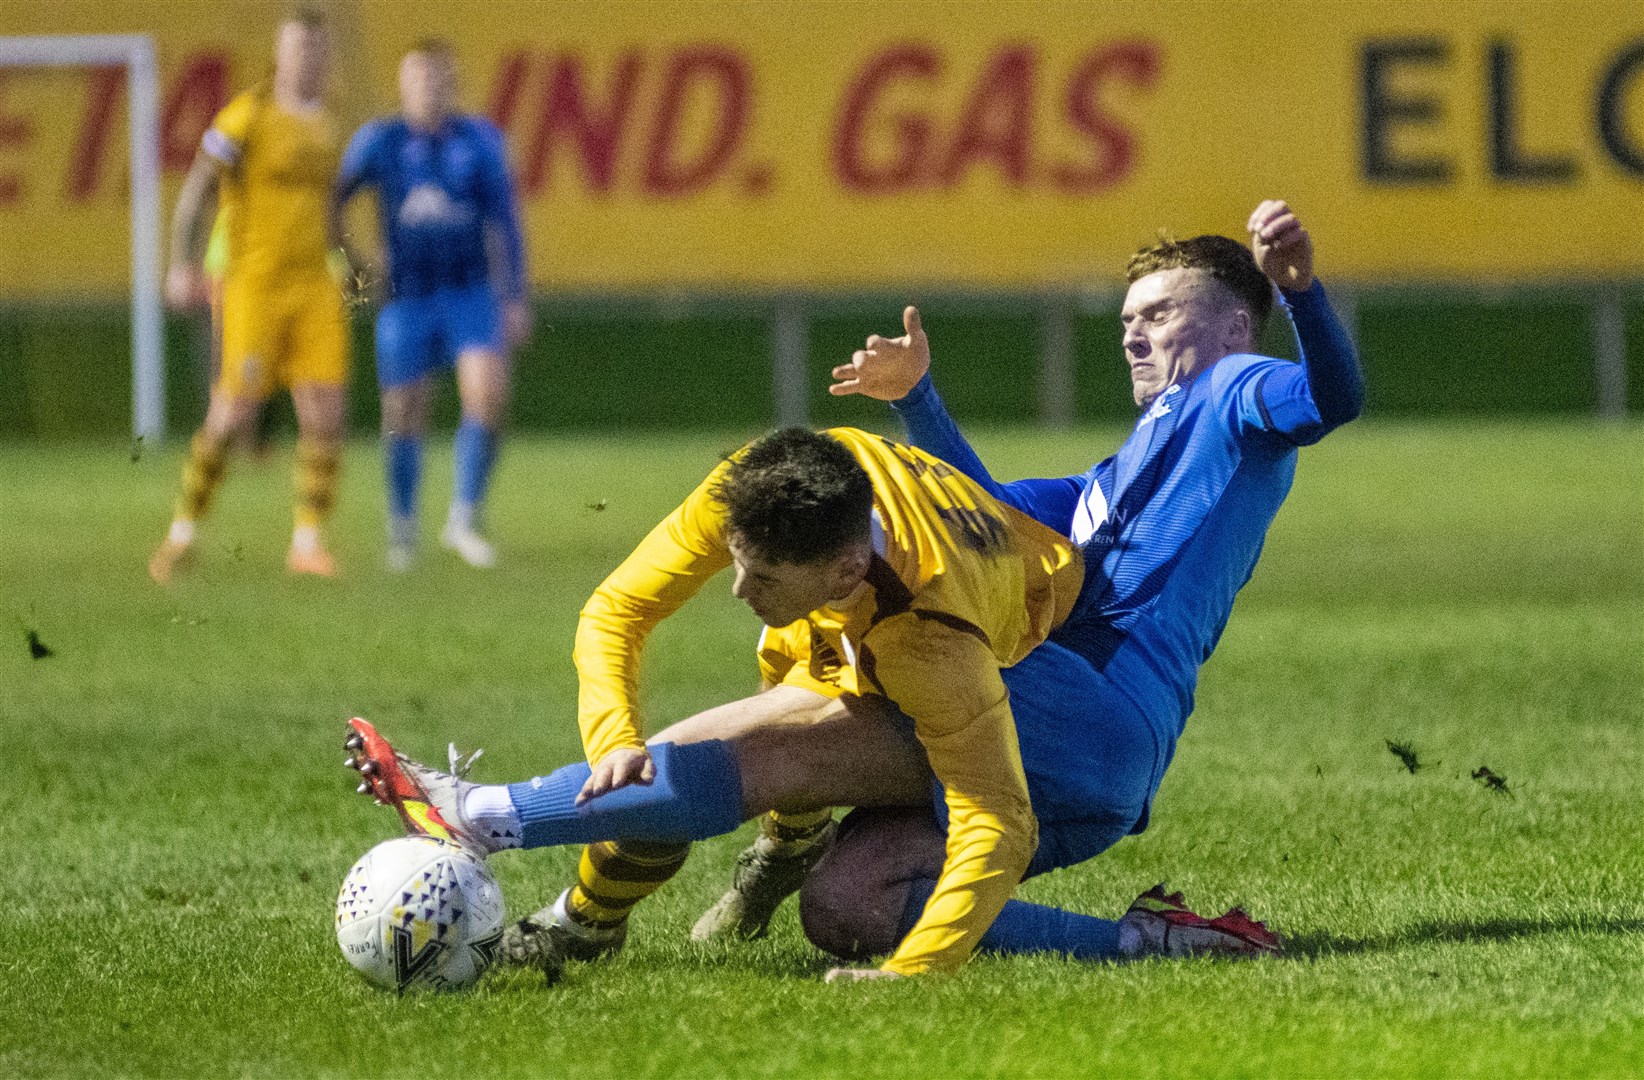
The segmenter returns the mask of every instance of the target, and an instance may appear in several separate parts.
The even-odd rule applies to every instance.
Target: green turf
[[[516,442],[503,459],[493,520],[503,568],[478,574],[435,555],[405,579],[380,570],[381,496],[373,447],[352,450],[335,534],[345,577],[335,584],[284,578],[288,466],[236,463],[194,579],[162,591],[142,573],[176,480],[176,447],[131,462],[124,446],[0,444],[0,811],[0,1075],[767,1076],[1634,1076],[1644,1065],[1644,430],[1566,423],[1432,427],[1355,425],[1304,454],[1295,490],[1201,686],[1198,707],[1155,808],[1153,828],[1083,867],[1029,883],[1023,894],[1110,915],[1162,878],[1208,909],[1242,901],[1291,937],[1291,960],[1090,965],[1053,959],[980,961],[949,981],[830,987],[789,909],[767,941],[740,948],[694,948],[685,930],[722,887],[745,835],[701,844],[684,874],[639,911],[628,950],[547,990],[530,973],[496,972],[470,995],[397,999],[370,989],[345,966],[330,933],[335,889],[353,858],[395,830],[392,815],[353,795],[338,745],[345,717],[363,712],[417,753],[438,756],[448,739],[488,747],[482,778],[517,779],[576,755],[571,634],[584,595],[736,436]],[[648,660],[646,701],[657,724],[749,690],[753,621],[718,582],[661,631]],[[1002,474],[1072,472],[1115,447],[1121,431],[1053,436],[990,430],[978,442]],[[572,851],[501,856],[494,864],[515,911],[540,905],[567,883]],[[1385,747],[1407,739],[1428,767],[1411,776]],[[1513,795],[1494,794],[1468,775],[1481,764],[1506,777]],[[430,506],[444,498],[447,458],[430,461]],[[30,660],[25,629],[57,653]]]

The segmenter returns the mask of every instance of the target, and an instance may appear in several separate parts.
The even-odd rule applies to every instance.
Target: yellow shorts
[[[807,621],[801,620],[782,628],[764,628],[756,650],[763,684],[770,686],[783,685],[800,687],[830,698],[838,698],[847,688],[844,684],[853,673],[837,664],[813,664],[811,627]]]
[[[221,365],[215,389],[226,396],[265,398],[278,389],[310,384],[341,387],[347,384],[349,355],[342,297],[333,279],[323,273],[315,277],[271,279],[265,276],[229,276],[222,285]]]

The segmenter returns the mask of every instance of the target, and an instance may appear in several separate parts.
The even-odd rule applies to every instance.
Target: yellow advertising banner
[[[441,36],[456,46],[466,108],[492,117],[507,134],[522,200],[533,281],[541,289],[588,291],[672,289],[847,289],[913,285],[1012,289],[1115,279],[1128,252],[1160,231],[1237,233],[1263,197],[1289,198],[1317,237],[1321,272],[1337,280],[1533,280],[1644,276],[1644,6],[1634,2],[1188,2],[1122,3],[560,2],[332,0],[339,43],[338,102],[352,123],[393,109],[396,59],[419,37]],[[0,70],[0,298],[124,290],[128,274],[124,77],[118,70]],[[2,1],[0,35],[147,32],[159,45],[166,208],[216,107],[266,72],[278,7],[185,0]]]

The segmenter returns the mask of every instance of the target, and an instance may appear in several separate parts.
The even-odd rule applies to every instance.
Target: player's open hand
[[[856,982],[880,979],[895,979],[904,977],[898,973],[878,968],[860,968],[836,967],[829,970],[824,977],[825,983]]]
[[[903,316],[905,334],[897,338],[885,338],[875,334],[867,338],[864,348],[855,352],[850,363],[835,367],[831,373],[835,381],[829,388],[829,393],[838,396],[860,394],[880,400],[895,401],[907,396],[928,370],[930,365],[929,346],[917,308],[908,305]]]
[[[648,785],[655,779],[655,764],[649,753],[644,749],[620,748],[608,753],[593,766],[590,777],[576,798],[575,803],[579,805],[593,798],[635,783]]]
[[[503,308],[504,336],[508,348],[513,349],[525,344],[531,337],[533,325],[531,308],[528,301],[520,299],[507,301]]]
[[[1262,202],[1251,215],[1248,226],[1251,236],[1252,251],[1257,265],[1267,277],[1284,290],[1298,292],[1307,289],[1313,281],[1313,247],[1311,237],[1286,202],[1279,200],[1267,200]]]

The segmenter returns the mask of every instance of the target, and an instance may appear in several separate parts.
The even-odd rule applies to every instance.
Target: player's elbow
[[[991,821],[986,821],[974,836],[975,840],[984,842],[988,849],[985,856],[985,863],[990,873],[995,873],[1013,882],[1019,880],[1026,871],[1037,849],[1038,839],[1038,822],[1029,805],[1024,800],[1021,805],[995,808]]]
[[[1365,401],[1365,386],[1355,358],[1350,358],[1350,368],[1337,378],[1326,381],[1314,378],[1310,387],[1312,402],[1320,420],[1318,435],[1308,442],[1316,441],[1330,431],[1359,417],[1362,413]]]
[[[593,651],[598,651],[614,634],[621,635],[617,627],[619,620],[616,608],[610,598],[597,591],[584,606],[580,612],[573,646],[573,662],[579,662]]]
[[[1365,388],[1363,378],[1356,369],[1356,363],[1353,377],[1348,379],[1330,416],[1325,419],[1335,427],[1357,419],[1362,413],[1365,402]]]
[[[1038,841],[1038,822],[1030,808],[1024,806],[1021,810],[1002,822],[1001,834],[997,850],[1002,867],[1017,880],[1024,875],[1037,849]]]

